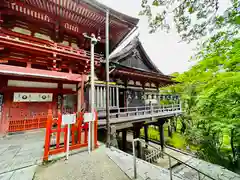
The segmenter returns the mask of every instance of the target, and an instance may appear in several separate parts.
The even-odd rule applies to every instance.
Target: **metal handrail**
[[[185,165],[198,172],[198,179],[200,180],[200,174],[202,174],[207,177],[213,180],[217,180],[212,177],[206,174],[191,166],[182,161],[167,153],[162,150],[162,153],[168,156],[169,162],[170,179],[171,180],[173,180],[171,164],[171,158],[172,158]],[[137,177],[137,170],[136,161],[135,146],[135,142],[140,141],[138,142],[144,143],[144,144],[149,146],[157,150],[159,150],[158,148],[148,143],[141,139],[137,138],[135,140],[134,138],[132,142],[133,154],[133,159],[134,175],[134,179],[138,178]]]

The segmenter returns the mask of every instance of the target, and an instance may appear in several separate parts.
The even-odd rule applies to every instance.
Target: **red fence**
[[[8,132],[14,132],[30,130],[35,129],[44,128],[46,127],[47,117],[48,116],[39,116],[41,115],[30,118],[27,117],[23,119],[14,119],[14,120],[10,118],[9,121],[9,127]]]
[[[67,144],[67,139],[68,129],[67,125],[62,126],[62,116],[59,112],[58,117],[59,118],[53,118],[51,109],[50,111],[49,109],[47,120],[46,131],[45,141],[44,154],[43,161],[47,161],[49,157],[49,155],[55,155],[57,154],[66,152]],[[88,123],[84,123],[83,118],[83,112],[81,112],[77,114],[76,124],[71,125],[70,132],[70,137],[71,137],[70,141],[69,150],[73,150],[88,146],[88,129],[89,131]],[[97,148],[97,118],[94,122],[94,148]]]

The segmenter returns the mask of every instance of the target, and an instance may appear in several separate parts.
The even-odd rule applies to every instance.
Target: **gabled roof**
[[[153,72],[156,72],[160,74],[163,74],[151,60],[149,56],[148,56],[139,39],[138,36],[135,36],[127,45],[117,52],[115,53],[110,56],[110,62],[115,63],[117,63],[123,59],[127,57],[132,55],[132,54],[135,49],[139,50],[141,54],[143,57],[144,61],[146,61],[149,66],[153,69]]]

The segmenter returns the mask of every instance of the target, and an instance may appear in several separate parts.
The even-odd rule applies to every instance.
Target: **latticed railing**
[[[158,105],[152,106],[154,105],[144,106],[132,107],[116,108],[112,108],[110,112],[110,118],[118,118],[132,116],[137,116],[152,115],[174,113],[181,113],[181,105],[179,104],[173,104],[169,105]],[[99,117],[107,115],[105,110],[99,110]]]

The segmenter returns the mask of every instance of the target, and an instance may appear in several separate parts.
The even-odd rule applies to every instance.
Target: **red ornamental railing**
[[[38,116],[28,117],[27,117],[20,119],[13,119],[9,118],[9,127],[8,132],[16,132],[30,130],[42,128],[46,128],[47,116],[36,115]]]
[[[51,109],[50,111],[49,109],[46,128],[45,144],[44,149],[44,155],[43,159],[44,161],[48,161],[50,155],[54,155],[62,153],[65,153],[67,149],[67,139],[68,129],[67,125],[62,126],[62,114],[58,113],[58,118],[53,118]],[[71,137],[70,141],[69,150],[73,150],[88,146],[88,132],[89,128],[88,123],[84,123],[83,115],[83,111],[77,114],[76,124],[71,125],[70,132],[70,137]],[[94,124],[94,148],[98,148],[97,141],[97,119],[95,119]],[[97,113],[95,117],[97,118]]]
[[[52,52],[56,53],[60,55],[66,55],[80,59],[87,61],[88,64],[90,64],[90,52],[83,50],[84,49],[75,48],[56,43],[52,41],[46,40],[41,39],[27,35],[7,30],[2,28],[0,31],[0,40],[5,40],[6,42],[4,43],[13,42],[11,43],[21,44],[27,46],[29,46],[29,48],[41,48],[46,51],[48,52]],[[95,54],[95,59],[96,61],[100,61],[103,59],[103,55],[97,53],[93,53]]]

